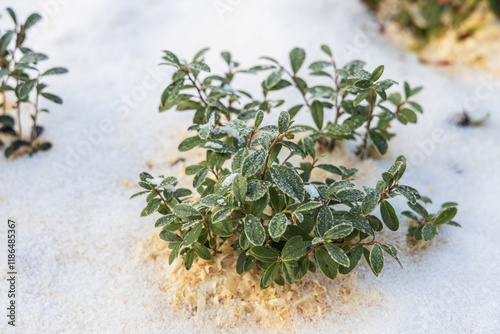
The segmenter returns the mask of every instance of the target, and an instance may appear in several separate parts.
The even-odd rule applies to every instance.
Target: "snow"
[[[231,185],[234,179],[238,173],[231,173],[225,178],[221,185],[222,188],[229,187],[227,186]]]
[[[205,143],[204,147],[209,148],[217,149],[221,149],[223,147],[222,144],[215,142],[208,142],[206,143]]]
[[[376,291],[382,298],[380,305],[337,316],[334,310],[315,322],[298,324],[299,331],[311,333],[356,332],[386,333],[499,332],[500,261],[498,209],[500,182],[499,79],[484,73],[461,69],[453,73],[420,64],[414,55],[403,52],[377,35],[372,19],[359,1],[319,0],[313,3],[295,0],[214,1],[106,0],[71,1],[5,0],[4,6],[12,5],[23,19],[35,9],[47,18],[35,32],[30,46],[50,55],[50,65],[69,67],[69,75],[51,79],[51,91],[63,97],[66,102],[61,106],[50,105],[51,113],[42,115],[40,122],[47,127],[44,136],[55,144],[50,152],[15,161],[0,160],[0,201],[2,265],[1,280],[6,281],[6,219],[11,216],[18,224],[18,329],[7,328],[5,317],[0,323],[0,331],[6,333],[165,333],[222,332],[209,321],[186,320],[169,307],[169,299],[151,279],[162,275],[153,261],[143,261],[137,250],[141,242],[148,239],[158,215],[138,218],[145,202],[140,199],[128,201],[130,195],[140,190],[136,183],[140,172],[147,171],[154,175],[177,175],[183,163],[173,163],[179,158],[186,158],[186,166],[199,159],[193,152],[178,154],[176,148],[184,137],[192,114],[183,112],[158,112],[159,96],[170,80],[169,68],[157,66],[163,49],[170,49],[185,59],[207,45],[213,49],[207,57],[210,67],[217,73],[225,67],[218,53],[229,49],[244,67],[256,64],[260,55],[269,55],[286,62],[289,50],[296,46],[303,46],[308,52],[306,63],[320,58],[319,44],[326,43],[331,46],[340,65],[354,58],[364,59],[369,69],[385,63],[384,77],[426,86],[418,98],[425,110],[417,125],[395,126],[396,138],[391,141],[389,154],[383,160],[361,163],[352,158],[351,166],[361,169],[358,181],[373,184],[400,153],[408,156],[409,166],[403,181],[433,198],[436,207],[446,200],[460,202],[457,220],[463,229],[444,226],[435,242],[424,249],[410,253],[399,250],[404,271],[390,259],[377,279],[364,264],[357,268],[356,284],[364,291]],[[449,124],[453,114],[466,109],[476,118],[490,111],[491,116],[482,128],[459,128]],[[259,94],[258,78],[248,75],[236,79],[233,86]],[[288,89],[284,95],[292,105],[302,102],[296,92]],[[405,246],[405,223],[397,234],[397,246]],[[6,284],[1,283],[2,307],[6,307]],[[310,115],[302,113],[298,121],[311,123]],[[180,178],[180,185],[189,186],[193,178]],[[397,212],[404,209],[404,201],[394,201]],[[244,328],[239,332],[262,332],[258,327]],[[228,4],[225,11],[214,9],[221,2]],[[266,115],[267,122],[278,116]]]
[[[304,188],[307,193],[310,200],[312,201],[315,199],[320,197],[320,195],[316,187],[312,184],[308,184],[304,186]]]

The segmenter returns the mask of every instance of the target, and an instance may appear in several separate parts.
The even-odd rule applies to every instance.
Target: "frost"
[[[176,191],[176,189],[173,185],[169,185],[165,187],[165,189],[167,192],[171,192],[172,193]]]
[[[207,142],[206,144],[205,142],[205,147],[208,148],[218,149],[222,149],[223,147],[220,143],[212,142]]]
[[[147,182],[151,184],[156,186],[160,186],[164,179],[165,178],[158,177],[157,178],[147,179]]]
[[[231,185],[233,181],[237,174],[238,173],[233,173],[229,175],[228,175],[224,181],[222,182],[221,187],[224,188]]]
[[[222,206],[223,205],[227,204],[226,203],[225,199],[221,199],[217,200],[217,203]]]
[[[310,200],[313,200],[320,197],[320,195],[317,189],[314,185],[310,184],[306,185],[304,185],[304,190],[308,193]]]

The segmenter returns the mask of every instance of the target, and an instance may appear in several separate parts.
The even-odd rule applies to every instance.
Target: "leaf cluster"
[[[210,70],[201,59],[202,51],[190,63],[182,62],[170,52],[165,52],[165,63],[176,68],[175,81],[163,93],[160,109],[195,109],[194,124],[188,129],[197,133],[181,142],[179,150],[184,152],[197,148],[205,150],[205,160],[185,168],[185,174],[194,176],[192,186],[199,193],[195,197],[187,188],[179,188],[176,177],[154,177],[146,173],[141,173],[139,186],[145,189],[131,197],[146,196],[147,204],[141,215],[147,216],[157,212],[161,214],[154,226],[161,228],[160,237],[169,244],[171,264],[178,256],[183,257],[186,269],[190,269],[195,258],[211,261],[222,244],[230,242],[235,252],[239,252],[235,270],[240,274],[254,270],[261,275],[260,287],[264,289],[275,283],[280,285],[291,284],[318,268],[326,277],[333,279],[339,274],[347,274],[355,268],[363,257],[376,276],[381,273],[387,255],[399,262],[396,248],[390,244],[377,241],[380,230],[398,231],[400,223],[399,217],[391,203],[394,197],[403,195],[414,208],[423,198],[417,190],[400,182],[406,169],[406,159],[401,155],[373,187],[356,188],[354,181],[356,169],[324,163],[316,156],[315,143],[309,127],[296,125],[290,111],[282,111],[274,124],[264,125],[265,112],[261,109],[251,113],[253,108],[262,107],[265,102],[234,107],[239,95],[230,85],[238,66],[227,53],[222,54],[230,69],[224,76],[212,76],[200,81],[199,72]],[[296,49],[291,54],[291,71],[297,72],[306,55]],[[311,181],[311,172],[317,168],[327,171],[330,176],[321,181]],[[373,87],[382,73],[380,68],[370,74],[369,87]],[[289,160],[295,155],[300,162],[292,164]],[[253,115],[253,125],[246,121],[249,114]],[[293,139],[302,136],[298,143]],[[266,80],[274,80],[271,74]],[[359,95],[366,91],[360,88]],[[219,82],[216,86],[208,83]]]
[[[47,60],[48,56],[42,53],[36,52],[25,46],[28,32],[41,18],[40,14],[34,13],[29,16],[24,23],[20,22],[11,7],[6,9],[13,23],[13,28],[4,31],[0,38],[0,93],[2,97],[0,121],[0,134],[10,142],[4,153],[7,158],[13,156],[20,148],[29,148],[30,155],[40,151],[45,151],[51,148],[51,142],[38,140],[45,129],[38,124],[38,117],[40,112],[49,112],[49,110],[40,106],[40,99],[42,98],[62,105],[62,99],[47,90],[48,85],[44,81],[48,76],[64,74],[68,72],[65,68],[57,67],[44,70],[40,70],[39,63]],[[22,136],[21,109],[23,105],[30,105],[32,125],[28,136]],[[8,113],[7,101],[12,98],[14,115]],[[6,144],[0,138],[0,148]]]

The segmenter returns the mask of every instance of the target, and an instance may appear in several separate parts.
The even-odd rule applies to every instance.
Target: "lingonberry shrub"
[[[0,93],[2,97],[0,121],[0,135],[5,139],[6,143],[0,137],[0,147],[8,145],[5,151],[5,155],[8,159],[21,149],[25,149],[30,155],[40,151],[45,151],[51,148],[51,143],[40,139],[44,129],[38,122],[39,113],[50,111],[42,105],[42,98],[58,104],[63,104],[61,98],[47,91],[48,86],[44,80],[49,76],[64,74],[68,72],[65,68],[57,67],[43,70],[39,68],[39,63],[48,59],[46,55],[35,51],[25,46],[28,31],[41,19],[41,15],[33,13],[21,24],[11,7],[6,9],[14,25],[12,29],[3,32],[0,38]],[[29,112],[32,123],[28,134],[23,134],[22,117],[22,112]],[[26,106],[30,106],[29,110],[21,110]]]
[[[240,253],[235,270],[241,274],[255,269],[261,276],[260,286],[265,289],[274,283],[282,285],[302,279],[308,271],[315,272],[317,268],[330,279],[353,270],[363,256],[376,276],[383,270],[385,254],[399,262],[396,248],[389,243],[380,242],[378,237],[381,230],[397,231],[400,225],[399,218],[391,202],[394,197],[402,195],[408,200],[409,207],[421,216],[404,211],[419,227],[410,227],[410,234],[416,239],[431,240],[437,233],[437,226],[451,222],[456,213],[456,204],[448,203],[438,215],[429,215],[418,201],[429,201],[415,189],[400,182],[406,169],[406,159],[401,155],[375,185],[358,190],[353,182],[357,169],[320,162],[323,157],[316,154],[316,145],[322,137],[338,139],[351,138],[360,124],[365,124],[371,144],[380,148],[379,139],[370,133],[375,130],[385,142],[383,134],[389,123],[370,128],[370,117],[375,117],[374,110],[379,107],[382,120],[399,119],[398,114],[381,109],[387,87],[379,81],[383,66],[371,73],[364,71],[360,62],[351,63],[331,76],[339,84],[333,88],[308,87],[296,74],[303,63],[306,53],[295,48],[291,54],[290,82],[281,77],[287,71],[275,61],[269,66],[259,66],[243,72],[228,52],[221,54],[228,65],[228,72],[222,75],[210,75],[204,78],[200,74],[211,70],[203,60],[204,49],[190,62],[180,61],[173,53],[165,51],[165,63],[176,68],[172,82],[162,95],[160,109],[195,110],[193,125],[188,129],[197,133],[184,140],[178,148],[183,152],[197,148],[205,151],[205,160],[185,168],[186,175],[193,175],[192,187],[199,193],[194,196],[190,190],[181,186],[173,175],[154,177],[147,173],[140,174],[139,186],[145,189],[131,197],[146,195],[147,204],[140,216],[161,214],[154,227],[161,228],[160,238],[169,244],[171,264],[178,256],[183,257],[186,269],[190,268],[197,257],[211,262],[221,245],[230,241],[233,250]],[[301,92],[314,117],[316,128],[294,124],[293,117],[301,106],[280,112],[276,124],[264,125],[265,112],[282,106],[285,102],[267,99],[268,93],[294,84]],[[264,100],[255,100],[250,94],[232,87],[231,83],[237,73],[273,70],[262,85]],[[339,118],[346,117],[342,123],[328,123],[332,128],[345,127],[345,133],[331,136],[321,120],[325,109],[335,109]],[[310,180],[313,169],[327,170],[329,176],[319,181]],[[396,112],[407,102],[413,91],[408,87],[405,100],[396,99]],[[320,112],[311,107],[320,104]],[[331,61],[322,68],[336,65]],[[241,101],[243,96],[250,101],[246,103]],[[325,107],[327,99],[334,100]],[[329,93],[316,94],[319,90]]]

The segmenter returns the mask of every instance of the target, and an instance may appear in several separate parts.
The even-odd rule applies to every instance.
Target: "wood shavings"
[[[218,327],[227,329],[239,326],[243,322],[269,329],[284,331],[296,331],[299,323],[314,322],[330,312],[339,313],[350,313],[380,302],[382,298],[378,293],[357,291],[355,285],[356,273],[345,276],[339,275],[336,280],[330,281],[319,275],[308,273],[303,280],[297,282],[291,286],[279,286],[275,284],[265,290],[260,289],[258,273],[246,273],[241,276],[236,273],[235,266],[238,254],[232,250],[230,242],[226,242],[220,249],[221,253],[216,256],[212,263],[197,259],[189,271],[185,270],[182,259],[178,258],[169,267],[168,262],[169,251],[165,243],[155,234],[142,246],[143,259],[156,261],[165,274],[161,276],[161,280],[156,283],[160,289],[172,297],[172,306],[179,311],[202,320],[215,322]]]

